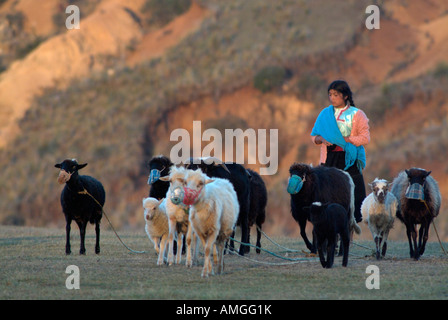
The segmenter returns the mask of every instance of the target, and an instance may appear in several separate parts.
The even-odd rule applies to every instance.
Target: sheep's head
[[[185,184],[185,179],[187,171],[183,166],[177,167],[173,165],[170,170],[170,174],[167,176],[158,178],[162,181],[167,181],[171,184],[169,188],[171,195],[170,199],[173,204],[178,205],[183,201],[184,193],[183,189]]]
[[[405,171],[408,177],[409,185],[405,193],[406,198],[420,200],[424,200],[424,187],[427,177],[430,175],[431,171],[427,171],[423,169],[417,168],[412,168]]]
[[[164,199],[158,200],[154,198],[149,197],[143,199],[144,216],[145,220],[152,220],[158,208],[162,203]]]
[[[82,164],[78,164],[78,163],[76,159],[67,159],[62,162],[57,164],[55,164],[55,167],[60,169],[60,172],[58,178],[58,182],[61,184],[65,183],[69,181],[73,175],[76,175],[78,171],[88,165],[86,164],[88,163]]]
[[[183,203],[186,205],[192,205],[196,203],[199,199],[205,185],[214,181],[214,179],[211,179],[207,176],[199,169],[195,170],[188,170],[188,175],[187,173],[184,189],[184,198]]]
[[[327,206],[328,205],[325,205],[320,202],[313,202],[311,206],[309,207],[310,213],[310,221],[314,224],[323,219],[323,214]]]
[[[169,170],[170,168],[173,164],[169,158],[165,156],[161,155],[160,156],[156,156],[151,159],[148,163],[149,171],[150,169],[150,174],[148,178],[148,184],[152,184],[156,182],[160,179],[160,177],[166,176],[169,174]]]
[[[306,180],[306,176],[311,172],[311,167],[307,165],[303,164],[294,163],[289,169],[290,177],[288,181],[287,191],[291,194],[297,194],[302,189],[303,185],[303,184]]]
[[[375,200],[379,203],[384,203],[384,201],[389,190],[389,182],[383,179],[380,179],[376,178],[373,182],[369,184],[372,190]]]

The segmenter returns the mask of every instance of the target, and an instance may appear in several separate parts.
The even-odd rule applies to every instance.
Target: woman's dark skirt
[[[356,222],[362,221],[361,206],[363,201],[366,197],[366,191],[363,176],[355,164],[344,171],[349,173],[354,183],[355,187],[354,193],[355,197],[355,210],[354,215]],[[339,169],[344,170],[345,166],[345,151],[332,151],[332,147],[327,147],[327,158],[324,166],[335,167]]]

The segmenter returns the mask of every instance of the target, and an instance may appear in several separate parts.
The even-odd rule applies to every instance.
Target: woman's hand
[[[332,146],[333,144],[324,139],[322,136],[316,136],[315,141],[316,144],[324,144],[326,146]]]

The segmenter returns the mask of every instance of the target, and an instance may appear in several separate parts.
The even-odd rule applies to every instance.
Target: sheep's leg
[[[257,222],[257,236],[256,247],[257,245],[256,252],[258,254],[260,254],[261,250],[260,251],[261,245],[261,223],[260,226]]]
[[[157,265],[163,265],[165,253],[166,245],[168,236],[169,235],[165,234],[161,237],[160,244],[160,248],[158,254],[158,258]]]
[[[174,262],[174,234],[176,231],[176,222],[175,218],[170,217],[169,220],[169,235],[168,240],[169,244],[168,251],[168,265],[172,265]]]
[[[417,240],[417,232],[416,225],[413,224],[412,227],[411,231],[410,229],[410,234],[412,238],[412,244],[411,257],[418,261],[419,257],[419,254]]]
[[[233,231],[231,235],[231,236],[228,247],[229,247],[229,251],[233,252],[234,250],[235,252],[234,247],[234,240],[233,240],[235,236],[235,231]]]
[[[382,252],[381,252],[383,259],[385,255],[387,250],[387,245],[388,233],[390,232],[386,231],[384,234],[383,243]]]
[[[347,229],[342,235],[341,233],[341,237],[343,248],[343,257],[342,266],[345,267],[347,266],[348,262],[349,251],[350,243],[350,232],[348,228]]]
[[[381,244],[382,240],[380,235],[375,235],[375,239],[374,237],[376,248],[376,259],[380,260],[380,252]]]
[[[248,246],[242,243],[247,243],[248,243],[249,239],[248,238],[249,229],[248,220],[248,215],[246,214],[242,214],[242,216],[240,211],[241,219],[241,242],[239,251],[239,255],[243,256],[244,254],[248,252]]]
[[[430,224],[432,222],[427,223],[426,221],[424,224],[423,222],[420,228],[420,236],[419,253],[420,257],[424,253],[427,240],[428,240],[428,236]],[[423,243],[421,243],[422,241],[423,238]]]
[[[178,234],[177,241],[177,245],[176,260],[176,264],[180,264],[181,262],[182,249],[183,243],[184,234],[180,232]]]
[[[98,254],[100,253],[100,223],[99,221],[95,223],[96,240],[95,249],[95,253]]]
[[[327,254],[327,264],[326,268],[330,268],[333,266],[335,253],[336,247],[336,238],[334,239],[328,239]]]
[[[193,234],[192,224],[190,223],[188,227],[186,238],[186,245],[187,249],[186,256],[186,266],[188,267],[192,267],[193,263],[192,264],[192,259],[191,246]]]
[[[71,223],[71,219],[67,219],[66,222],[66,255],[72,254],[71,253],[70,239]]]
[[[193,234],[194,238],[193,239],[193,249],[194,247],[193,256],[193,264],[198,264],[198,260],[199,244],[198,237],[194,232]]]
[[[85,238],[86,226],[87,222],[77,222],[78,226],[80,230],[80,254],[85,254]]]
[[[316,247],[312,244],[310,242],[307,237],[305,229],[307,220],[305,219],[300,221],[299,220],[300,232],[300,233],[307,247],[311,252],[312,253],[316,254]],[[314,240],[313,241],[314,243]]]
[[[218,255],[217,270],[217,274],[221,274],[223,272],[224,268],[224,242],[221,242],[221,241],[215,246],[217,247]]]
[[[321,239],[317,239],[317,247],[320,261],[323,268],[326,268],[327,262],[326,264],[325,257],[323,250],[323,245],[322,241],[319,240]]]
[[[159,255],[159,239],[158,237],[154,237],[153,236],[152,241],[154,245],[154,248],[156,252],[157,255]]]
[[[215,232],[211,234],[210,234],[206,240],[205,242],[204,249],[205,260],[204,261],[204,266],[201,277],[208,277],[209,274],[213,274],[213,265],[211,259],[211,254],[212,248],[216,239],[216,232]]]

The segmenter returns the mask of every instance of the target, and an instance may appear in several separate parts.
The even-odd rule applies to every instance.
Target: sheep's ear
[[[427,172],[427,173],[426,177],[430,175],[432,171],[431,171]]]
[[[161,205],[164,200],[164,198],[163,198],[158,202],[158,206]]]
[[[405,170],[405,171],[408,177],[409,177],[410,171],[406,169]]]
[[[87,163],[83,164],[78,164],[77,166],[77,170],[79,170],[87,166]]]
[[[159,180],[167,182],[171,181],[170,180],[170,176],[162,176],[164,177],[160,177]]]
[[[211,183],[215,181],[215,179],[206,179],[205,184],[207,184]]]
[[[60,169],[61,168],[61,164],[59,163],[60,164],[55,164],[55,167]]]

